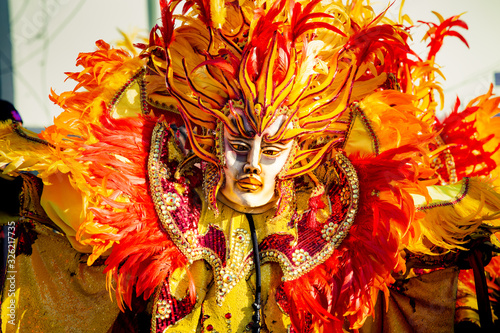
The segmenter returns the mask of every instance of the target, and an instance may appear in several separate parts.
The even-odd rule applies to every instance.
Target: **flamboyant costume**
[[[436,117],[439,69],[433,61],[445,36],[463,37],[453,29],[467,26],[456,16],[428,26],[429,55],[423,60],[408,47],[409,29],[374,13],[364,1],[244,1],[198,1],[183,2],[182,14],[173,14],[178,2],[162,2],[162,27],[154,27],[147,43],[136,44],[132,54],[99,41],[95,52],[79,54],[82,71],[68,76],[78,82],[74,90],[50,97],[65,110],[40,136],[28,132],[14,122],[0,127],[1,153],[4,175],[23,177],[15,185],[21,194],[15,269],[17,278],[14,294],[5,283],[2,307],[2,330],[41,331],[121,331],[140,330],[145,321],[151,332],[340,332],[344,330],[381,331],[449,331],[464,321],[487,328],[494,320],[495,297],[480,294],[489,288],[495,291],[498,261],[493,257],[485,275],[482,265],[488,263],[497,243],[494,232],[499,227],[500,195],[495,188],[499,170],[498,99],[490,92],[470,102],[460,113],[457,108],[442,121]],[[259,164],[252,168],[247,162],[255,152]],[[232,176],[240,164],[245,176]],[[271,185],[268,197],[258,194]],[[15,304],[14,319],[9,309],[8,304]],[[110,303],[106,287],[116,300]],[[277,172],[265,180],[264,173]]]

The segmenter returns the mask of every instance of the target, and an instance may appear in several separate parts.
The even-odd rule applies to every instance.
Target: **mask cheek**
[[[224,167],[225,183],[224,182],[225,187],[234,188],[234,183],[238,177],[242,172],[244,164],[240,160],[240,156],[234,152],[228,152],[225,155],[226,163]]]
[[[234,166],[237,162],[238,156],[235,151],[230,150],[226,150],[225,154],[225,158],[226,164],[228,167],[234,167]]]
[[[275,158],[267,158],[262,160],[262,165],[264,169],[265,167],[266,173],[266,174],[273,175],[273,177],[277,176],[279,173],[283,168],[284,167],[287,160],[287,154],[281,154],[281,155]]]

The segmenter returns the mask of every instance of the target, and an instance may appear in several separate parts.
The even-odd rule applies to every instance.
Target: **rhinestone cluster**
[[[295,265],[299,265],[311,259],[311,257],[308,252],[304,251],[304,249],[296,249],[292,255],[292,261],[293,261]]]
[[[241,264],[244,258],[244,252],[248,246],[250,242],[250,237],[247,230],[241,228],[237,228],[233,233],[231,237],[231,255],[229,267],[232,269],[237,269]]]
[[[329,222],[323,226],[321,233],[322,233],[322,238],[326,240],[326,241],[330,241],[330,239],[334,236],[336,231],[338,227],[338,225],[332,222]]]
[[[161,206],[162,210],[162,212],[165,208],[166,210],[171,211],[175,210],[179,207],[180,207],[181,200],[178,194],[177,193],[167,192],[169,193],[165,193],[161,196],[163,196],[164,205]]]
[[[351,197],[350,189],[344,187],[341,191],[341,203],[344,205],[348,205],[350,202],[350,195]]]
[[[169,319],[172,312],[172,308],[170,302],[166,300],[161,300],[157,302],[157,316],[162,320]]]
[[[227,327],[227,333],[232,333],[231,324],[231,317],[232,317],[231,313],[226,313],[225,315]]]
[[[171,175],[170,171],[167,167],[162,164],[164,163],[159,162],[159,176],[162,178],[167,179],[171,177]]]

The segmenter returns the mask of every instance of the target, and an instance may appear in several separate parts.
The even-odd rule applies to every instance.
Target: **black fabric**
[[[0,176],[0,211],[9,215],[16,216],[19,214],[20,203],[19,196],[22,190],[23,180],[20,176],[13,179],[8,179]]]
[[[262,283],[261,278],[260,257],[255,227],[252,215],[250,214],[245,214],[249,223],[253,248],[254,259],[254,263],[256,274],[255,302],[252,305],[254,311],[254,315],[252,317],[253,322],[249,324],[248,327],[251,328],[253,333],[259,333],[261,328],[260,325],[260,319],[261,297],[261,289]]]

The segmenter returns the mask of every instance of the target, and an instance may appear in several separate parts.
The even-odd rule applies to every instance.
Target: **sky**
[[[73,84],[65,81],[65,72],[76,71],[75,60],[79,52],[88,52],[95,49],[95,41],[101,39],[113,43],[121,39],[120,30],[130,34],[140,30],[145,37],[149,29],[147,1],[127,0],[9,0],[13,49],[14,91],[14,103],[24,119],[25,126],[29,128],[38,128],[49,126],[61,110],[48,99],[51,87],[58,93],[72,89]],[[416,26],[420,25],[419,20],[438,22],[432,11],[438,12],[446,18],[455,15],[463,14],[461,18],[467,22],[470,30],[458,29],[468,41],[470,49],[456,38],[445,39],[445,46],[436,59],[447,79],[443,84],[446,97],[445,110],[450,110],[458,95],[464,103],[476,96],[486,93],[492,81],[494,72],[500,72],[500,45],[499,41],[500,21],[497,16],[500,11],[500,0],[406,0],[402,12],[409,15]],[[396,0],[389,10],[388,16],[397,21],[401,0]],[[391,3],[387,1],[372,1],[371,4],[378,13],[383,10]],[[419,42],[420,37],[414,41]]]

